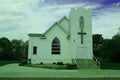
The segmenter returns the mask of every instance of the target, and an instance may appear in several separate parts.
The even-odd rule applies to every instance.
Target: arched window
[[[79,22],[80,28],[83,29],[84,27],[84,18],[85,17],[81,16]]]
[[[55,37],[52,42],[52,54],[60,54],[60,42],[58,38],[56,37]]]

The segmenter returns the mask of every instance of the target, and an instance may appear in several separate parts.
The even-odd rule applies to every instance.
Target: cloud
[[[1,5],[0,6],[0,37],[4,37],[3,36],[10,38],[8,39],[14,39],[14,38],[27,40],[28,38],[27,34],[30,33],[42,33],[51,26],[54,22],[58,21],[61,17],[65,16],[69,16],[69,12],[71,8],[81,7],[94,9],[93,10],[93,33],[102,33],[104,37],[110,37],[116,33],[117,31],[117,27],[120,25],[118,21],[116,21],[116,19],[120,19],[119,12],[120,14],[119,7],[119,3],[112,5],[106,7],[106,6],[100,3],[100,0],[97,3],[96,0],[93,4],[93,2],[88,2],[87,0],[83,2],[81,1],[77,2],[77,0],[73,3],[69,2],[64,3],[64,5],[61,1],[61,4],[58,5],[58,3],[53,5],[52,3],[49,3],[49,6],[46,2],[46,0],[0,0]],[[75,0],[70,0],[73,1]],[[111,19],[112,18],[114,19]]]
[[[118,32],[118,28],[120,27],[119,19],[120,21],[120,14],[119,16],[120,10],[119,12],[120,7],[119,7],[115,5],[113,5],[109,6],[105,7],[105,6],[100,9],[98,10],[100,11],[95,11],[98,12],[100,12],[96,14],[96,12],[95,14],[93,17],[93,33],[98,33],[103,34],[103,37],[106,38],[110,38]]]
[[[11,39],[15,38],[19,38],[17,37],[22,35],[20,34],[25,34],[24,36],[26,35],[27,36],[26,32],[22,32],[20,29],[22,28],[20,24],[22,20],[23,21],[24,20],[26,16],[30,14],[32,12],[33,6],[35,9],[37,2],[40,0],[0,0],[0,37],[4,37],[3,36],[7,37]],[[23,28],[26,29],[28,28]]]

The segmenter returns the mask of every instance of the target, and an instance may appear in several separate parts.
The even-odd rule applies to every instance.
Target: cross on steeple
[[[81,44],[85,43],[83,41],[83,36],[87,34],[84,32],[83,33],[83,29],[81,29],[81,32],[78,32],[78,35],[81,35]]]

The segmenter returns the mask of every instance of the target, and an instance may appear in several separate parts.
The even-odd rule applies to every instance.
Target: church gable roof
[[[57,25],[57,22],[55,22],[52,26],[47,29],[43,34],[45,35],[47,33],[56,25]]]
[[[65,32],[69,34],[69,19],[68,18],[64,16],[58,23]]]
[[[64,20],[70,21],[69,20],[65,15],[64,17],[62,17],[59,21],[59,23],[63,21]]]
[[[68,32],[69,31],[69,25],[67,25],[68,24],[69,19],[67,19],[66,17],[64,17],[60,21],[56,22],[54,24],[44,32],[44,35],[47,34],[55,25],[58,25],[58,26],[62,31],[65,32],[67,35],[69,35]],[[65,24],[66,27],[68,27],[68,30],[66,30],[66,28],[63,27],[64,24],[62,23],[64,22],[67,23],[67,24]],[[67,25],[67,26],[66,25]]]

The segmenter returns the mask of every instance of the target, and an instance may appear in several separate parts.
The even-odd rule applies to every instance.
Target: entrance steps
[[[86,69],[84,68],[88,69],[90,68],[91,69],[99,69],[100,67],[94,60],[90,59],[73,59],[72,62],[73,64],[77,64],[77,67],[80,69]]]

